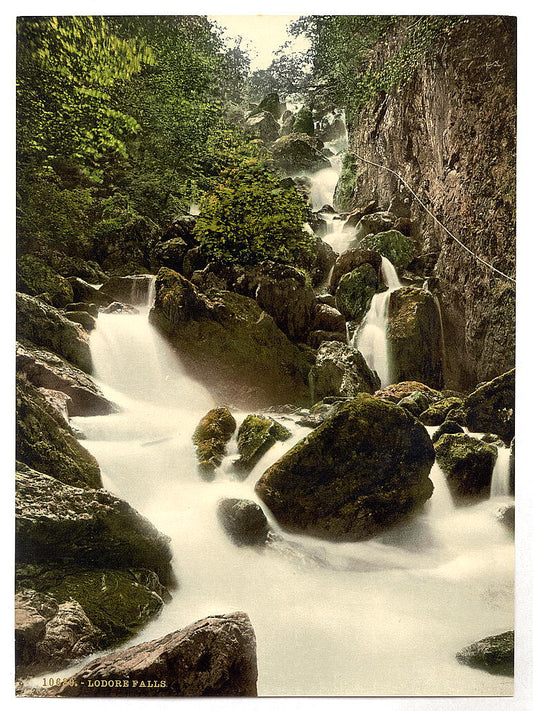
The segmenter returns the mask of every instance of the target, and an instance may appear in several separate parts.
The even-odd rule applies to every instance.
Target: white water
[[[491,483],[490,496],[492,498],[510,495],[510,448],[498,447],[498,456],[493,470]]]
[[[354,341],[358,350],[362,353],[370,369],[375,370],[380,378],[382,388],[386,387],[392,383],[391,374],[391,366],[388,349],[387,332],[390,295],[393,291],[402,287],[394,267],[388,259],[382,256],[381,269],[382,279],[387,287],[387,291],[375,294],[365,317],[358,332],[354,336]]]
[[[75,425],[87,435],[84,445],[99,459],[106,487],[129,502],[172,539],[174,566],[180,587],[161,615],[125,646],[161,636],[205,616],[243,610],[249,614],[258,640],[259,695],[507,695],[512,693],[512,681],[457,664],[454,653],[475,640],[510,629],[513,623],[513,546],[511,536],[497,520],[494,502],[454,510],[441,472],[432,470],[436,493],[423,512],[407,524],[368,542],[335,544],[303,536],[284,535],[284,542],[261,551],[235,547],[217,522],[216,505],[221,497],[240,497],[255,500],[254,485],[261,473],[309,430],[284,420],[294,434],[290,441],[273,446],[244,483],[233,478],[230,462],[235,455],[235,440],[214,482],[205,482],[198,476],[191,437],[198,420],[213,404],[206,390],[186,376],[164,342],[151,329],[144,314],[100,316],[91,340],[94,362],[104,391],[124,407],[120,413],[103,417],[75,418]],[[235,413],[239,421],[246,413]]]

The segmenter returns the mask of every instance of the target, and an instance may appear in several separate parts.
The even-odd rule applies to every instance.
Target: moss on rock
[[[373,234],[369,234],[362,239],[360,243],[361,248],[367,249],[377,252],[388,259],[397,269],[402,269],[406,267],[416,255],[416,248],[414,242],[408,237],[396,230],[390,229],[389,230]],[[367,216],[368,218],[373,216]]]
[[[343,275],[340,279],[335,294],[337,309],[349,320],[360,322],[368,310],[373,297],[378,292],[378,277],[374,268],[369,263],[365,263],[348,273]]]
[[[434,445],[437,462],[445,474],[452,494],[457,501],[466,501],[477,498],[488,498],[490,494],[490,488],[493,469],[497,458],[497,448],[466,434],[442,434]]]
[[[463,400],[457,397],[449,397],[441,399],[441,400],[430,405],[431,406],[420,414],[420,420],[426,425],[430,426],[441,425],[446,420],[448,415],[451,411],[461,407]]]
[[[265,416],[250,414],[244,420],[239,428],[237,438],[238,450],[240,457],[234,463],[235,468],[239,471],[246,473],[250,471],[264,454],[278,441],[284,441],[292,435],[289,430],[273,419]]]
[[[193,442],[195,446],[200,469],[203,474],[209,475],[220,465],[226,452],[226,445],[236,428],[236,421],[227,408],[222,407],[210,410],[200,421],[193,435]]]
[[[25,254],[17,259],[16,278],[17,290],[35,296],[41,295],[53,305],[61,307],[73,301],[73,292],[72,287],[68,281],[37,256],[30,254]]]

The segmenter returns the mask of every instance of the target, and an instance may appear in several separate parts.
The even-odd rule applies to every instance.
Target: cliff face
[[[505,273],[515,276],[515,142],[516,138],[515,59],[516,46],[514,18],[492,17],[470,17],[455,26],[441,48],[415,71],[409,83],[400,89],[383,95],[349,124],[350,147],[353,152],[398,172],[411,186],[422,200],[450,231],[476,254]],[[440,228],[415,201],[411,213],[416,220],[415,236],[423,252],[440,252],[434,273],[437,278],[436,294],[441,305],[445,345],[445,378],[447,387],[463,389],[513,368],[515,340],[515,286],[477,261]],[[390,199],[399,192],[399,181],[389,173],[357,161],[357,178],[353,206],[375,197],[385,209]]]

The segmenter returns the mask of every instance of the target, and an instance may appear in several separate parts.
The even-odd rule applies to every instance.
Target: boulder
[[[414,287],[403,287],[391,292],[388,313],[388,338],[393,382],[418,380],[433,388],[441,388],[443,384],[441,324],[438,307],[431,293]]]
[[[328,397],[314,404],[311,409],[303,414],[297,422],[298,425],[314,429],[321,425],[327,419],[333,415],[341,406],[345,404],[348,398],[342,397],[336,398]]]
[[[212,390],[214,396],[241,407],[264,407],[290,402],[303,405],[309,401],[307,378],[312,361],[309,354],[292,343],[278,327],[271,316],[264,312],[253,299],[227,291],[212,290],[207,294],[202,294],[189,282],[175,272],[162,268],[157,276],[155,302],[150,314],[150,321],[165,335],[181,356],[182,362],[190,372]]]
[[[237,439],[239,458],[233,462],[235,468],[240,472],[248,473],[265,453],[278,441],[283,441],[291,437],[291,432],[281,424],[269,417],[250,414],[244,420],[238,430]]]
[[[111,414],[118,411],[118,407],[104,397],[100,390],[88,375],[55,354],[45,349],[39,349],[28,343],[16,343],[16,366],[17,372],[24,375],[35,387],[60,391],[68,395],[68,413],[71,417],[78,416],[90,416]]]
[[[325,142],[331,142],[343,137],[346,133],[346,127],[344,122],[340,116],[334,116],[330,121],[325,118],[320,122],[318,133],[319,137]]]
[[[129,304],[125,304],[117,301],[113,301],[113,302],[104,308],[101,309],[101,312],[107,314],[140,314],[139,309]]]
[[[309,333],[307,340],[307,344],[313,349],[317,349],[325,342],[337,342],[346,344],[347,340],[346,329],[342,331],[327,331],[318,329],[320,330],[314,330]]]
[[[93,331],[96,326],[96,318],[92,315],[85,311],[78,310],[74,311],[65,311],[64,316],[75,323],[79,323],[87,332]]]
[[[375,397],[397,404],[404,398],[416,392],[421,392],[428,397],[431,403],[436,402],[442,399],[442,395],[439,391],[429,387],[422,383],[414,381],[406,381],[393,384],[375,393]]]
[[[301,173],[312,173],[331,167],[330,161],[320,152],[323,146],[321,141],[304,133],[292,133],[276,140],[271,147],[271,153],[275,166],[282,170],[289,176]]]
[[[362,248],[374,251],[385,257],[398,269],[402,269],[406,267],[416,255],[416,246],[412,239],[404,235],[396,230],[391,229],[366,236],[359,241]],[[363,217],[359,224],[361,224],[367,217]]]
[[[322,238],[327,234],[327,221],[320,216],[320,212],[311,212],[308,218],[308,223],[311,228],[316,236]],[[287,180],[292,180],[292,178],[288,178]]]
[[[335,297],[328,293],[323,294],[318,294],[316,298],[318,306],[324,304],[336,310],[337,311],[335,304]]]
[[[33,589],[50,598],[59,606],[76,603],[99,633],[97,649],[102,649],[126,639],[160,612],[165,603],[172,599],[154,571],[144,568],[127,567],[123,568],[87,567],[48,562],[44,564],[23,563],[16,566],[17,590]],[[73,635],[74,649],[83,650],[86,641],[82,630],[73,629],[78,641]]]
[[[50,692],[50,696],[65,696],[140,697],[154,696],[163,697],[256,696],[257,668],[255,635],[248,617],[245,613],[237,612],[229,615],[211,616],[161,638],[117,651],[92,661],[73,676],[67,684]]]
[[[325,303],[317,303],[314,314],[313,320],[311,326],[311,330],[320,330],[341,333],[346,333],[346,320],[343,314],[337,309],[332,306]]]
[[[357,234],[360,240],[369,235],[375,235],[393,229],[398,218],[395,214],[385,211],[380,211],[378,212],[366,213],[361,216],[357,224]]]
[[[515,423],[515,368],[487,382],[477,387],[466,399],[463,406],[465,412],[466,424],[471,431],[497,433],[508,445],[514,437]]]
[[[49,671],[65,667],[73,660],[90,654],[98,650],[101,636],[100,630],[93,625],[78,602],[70,601],[60,604],[51,596],[26,588],[15,595],[15,660],[18,674],[27,674],[32,670],[35,674],[38,670]]]
[[[501,508],[498,512],[498,520],[511,531],[514,532],[515,528],[515,505],[510,505]]]
[[[319,237],[319,236],[315,236],[315,245],[314,256],[307,268],[310,275],[313,286],[317,287],[324,283],[328,276],[335,262],[336,254],[331,246]]]
[[[248,545],[265,545],[270,529],[265,515],[259,505],[252,501],[232,498],[220,500],[217,511],[218,518],[224,529],[234,543],[239,546]]]
[[[37,256],[32,254],[24,254],[17,259],[16,272],[16,287],[18,291],[35,296],[40,296],[56,307],[64,306],[73,300],[73,292],[71,284],[62,276],[53,270],[50,266]]]
[[[378,277],[373,267],[369,264],[363,264],[352,271],[342,276],[338,284],[335,295],[337,308],[348,320],[359,322],[363,319],[369,308],[373,297],[376,293],[378,289]]]
[[[84,302],[72,302],[74,303],[67,304],[65,308],[65,312],[85,312],[96,318],[99,312],[99,308],[96,304],[92,303]]]
[[[222,407],[210,410],[201,420],[194,432],[193,439],[200,470],[205,475],[210,475],[221,463],[226,451],[226,445],[236,428],[236,421],[227,408]]]
[[[30,467],[54,477],[64,483],[79,487],[100,488],[102,484],[99,466],[95,458],[78,442],[67,423],[54,407],[49,404],[41,392],[27,381],[24,376],[17,376],[16,401],[17,414],[16,421],[16,447],[17,459]]]
[[[462,649],[456,656],[460,663],[492,673],[512,676],[514,673],[514,631],[507,632],[485,638]]]
[[[449,398],[444,398],[430,405],[428,409],[424,411],[420,414],[420,420],[426,425],[430,426],[441,425],[447,420],[449,415],[462,405],[462,399],[457,397],[447,397]]]
[[[194,233],[194,229],[197,221],[197,216],[189,214],[184,214],[175,217],[170,226],[162,236],[160,241],[165,242],[178,238],[187,244],[189,248],[194,247],[197,243]]]
[[[245,132],[259,139],[267,145],[272,144],[280,136],[280,127],[278,123],[271,113],[263,111],[250,117],[245,121],[244,128]]]
[[[381,263],[381,255],[376,252],[365,249],[356,248],[347,250],[336,259],[330,279],[329,289],[333,295],[336,291],[339,283],[342,276],[354,270],[363,265],[369,265],[375,270],[376,280],[380,273]]]
[[[434,444],[436,459],[446,478],[454,499],[459,502],[467,502],[473,499],[485,498],[489,497],[493,469],[497,458],[497,448],[468,435],[461,432],[461,434],[443,434]]]
[[[38,255],[56,272],[64,277],[78,277],[90,284],[101,284],[106,281],[107,276],[96,261],[83,258],[47,248],[43,248]]]
[[[52,477],[19,463],[16,475],[16,561],[24,563],[75,565],[93,567],[127,568],[132,567],[147,568],[156,572],[164,585],[172,581],[170,564],[171,554],[168,538],[159,533],[151,524],[128,504],[107,491],[83,489],[65,484]]]
[[[423,392],[416,390],[409,395],[401,399],[398,404],[412,414],[417,417],[430,406],[430,398]]]
[[[432,442],[435,443],[442,435],[447,434],[463,434],[463,428],[457,422],[450,420],[451,421],[445,420],[432,435]]]
[[[198,270],[204,269],[208,263],[208,259],[200,246],[190,249],[184,256],[183,261],[182,271],[185,277],[190,278],[193,273]]]
[[[157,267],[164,266],[181,272],[183,267],[183,261],[186,254],[190,247],[182,237],[175,237],[165,241],[156,244],[152,253],[152,259]]]
[[[107,306],[114,300],[101,292],[100,288],[98,288],[79,277],[68,277],[67,279],[72,287],[73,295],[73,299],[78,302],[86,302],[93,303],[99,306]]]
[[[113,276],[100,288],[100,294],[109,297],[110,301],[119,301],[134,305],[147,305],[154,278],[151,274],[136,274],[125,276]]]
[[[92,362],[87,334],[82,327],[69,320],[55,308],[46,304],[38,299],[28,295],[17,293],[16,300],[17,324],[16,332],[19,340],[24,339],[57,353],[85,372],[90,373],[92,368]]]
[[[335,540],[359,540],[368,538],[404,519],[423,504],[431,495],[433,486],[428,476],[434,459],[433,445],[424,427],[409,413],[395,405],[381,401],[367,394],[360,394],[340,407],[334,414],[297,444],[264,473],[256,485],[256,491],[282,526],[290,530]]]
[[[265,96],[257,106],[250,112],[249,117],[256,115],[262,112],[267,112],[273,115],[276,119],[280,119],[286,112],[286,104],[281,102],[280,102],[278,93],[272,92]]]
[[[334,396],[353,397],[362,392],[373,394],[380,386],[380,380],[376,373],[369,368],[362,354],[356,349],[351,347],[344,343],[329,341],[321,344],[318,350],[315,364],[311,369],[309,376],[314,402],[319,401],[328,396]]]
[[[293,129],[293,133],[303,133],[313,137],[314,134],[314,125],[312,113],[309,107],[304,106],[296,113]]]

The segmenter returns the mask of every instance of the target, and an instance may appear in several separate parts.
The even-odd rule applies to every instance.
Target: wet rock
[[[314,330],[310,332],[307,341],[309,346],[314,349],[318,349],[322,343],[329,342],[337,342],[346,344],[347,338],[345,329],[342,331],[337,331],[337,332],[321,330]]]
[[[65,308],[65,312],[85,312],[91,315],[96,318],[98,316],[99,310],[98,305],[93,303],[83,302],[72,302],[74,303],[67,304]]]
[[[459,502],[468,502],[469,500],[489,497],[493,469],[497,458],[497,448],[468,435],[464,433],[460,434],[444,434],[436,441],[434,446],[437,462],[445,474],[451,491],[455,499]]]
[[[416,392],[421,392],[429,398],[432,403],[441,400],[442,396],[440,392],[422,383],[414,381],[406,381],[391,385],[375,393],[375,397],[397,404],[404,398]]]
[[[63,417],[49,404],[41,393],[22,376],[17,376],[16,405],[17,410],[16,427],[16,451],[17,459],[30,467],[54,477],[60,481],[75,486],[97,488],[102,486],[100,471],[97,461],[76,439]]]
[[[346,333],[346,320],[343,314],[333,306],[326,303],[317,303],[314,314],[313,320],[311,326],[311,330],[320,330],[341,333]],[[334,300],[334,296],[329,298]]]
[[[179,696],[190,697],[213,696],[257,696],[257,668],[255,635],[248,617],[245,613],[237,612],[230,615],[212,616],[199,621],[159,639],[114,652],[91,662],[75,675],[72,683],[50,693],[55,696],[95,696],[114,697]],[[127,685],[116,681],[128,680]],[[153,682],[149,687],[147,680]]]
[[[67,279],[72,287],[73,295],[73,299],[78,302],[84,302],[93,303],[99,306],[107,306],[113,299],[102,293],[100,289],[78,277],[68,277]]]
[[[101,312],[107,314],[140,314],[139,309],[129,304],[125,304],[117,301],[113,301],[109,306],[101,309]]]
[[[185,277],[189,278],[195,271],[203,269],[208,265],[208,258],[202,250],[201,247],[193,247],[184,255],[183,262],[182,271]]]
[[[71,398],[61,391],[44,388],[38,388],[39,391],[45,399],[60,416],[68,423],[69,420],[68,409]],[[75,432],[71,430],[73,434]]]
[[[321,344],[318,350],[315,364],[311,369],[309,376],[313,394],[314,400],[318,401],[328,396],[339,396],[352,397],[362,392],[373,394],[380,386],[380,380],[376,373],[369,368],[363,356],[358,350],[340,342],[330,341]]]
[[[317,287],[324,283],[328,276],[335,262],[336,254],[331,246],[317,236],[315,238],[315,247],[314,254],[307,268],[310,275],[313,286]]]
[[[320,216],[320,212],[311,212],[308,218],[308,223],[311,228],[316,236],[322,238],[327,234],[327,221]],[[292,178],[288,178],[284,180],[292,180]]]
[[[463,428],[457,422],[453,421],[445,420],[432,435],[432,441],[435,443],[442,435],[447,434],[463,434]]]
[[[246,119],[244,126],[245,132],[254,136],[262,141],[267,145],[272,144],[280,136],[280,127],[278,123],[271,113],[264,111]]]
[[[428,476],[434,459],[433,447],[425,428],[403,409],[364,393],[345,404],[331,417],[297,444],[264,473],[256,485],[256,491],[283,527],[290,530],[336,540],[361,540],[372,536],[403,519],[420,506],[431,496],[433,486]]]
[[[196,238],[194,234],[194,230],[197,220],[197,216],[189,214],[184,214],[176,217],[167,231],[166,231],[161,238],[161,242],[167,242],[178,238],[187,244],[189,248],[196,245]]]
[[[388,259],[397,269],[404,269],[411,261],[415,257],[416,251],[415,243],[408,237],[396,230],[392,229],[369,235],[360,240],[361,249],[362,248],[377,252]],[[360,224],[366,219],[364,216],[359,224]]]
[[[240,457],[233,463],[235,468],[239,471],[247,474],[267,451],[278,441],[284,441],[291,436],[290,431],[272,418],[258,415],[248,415],[244,420],[238,430],[237,439],[238,450]]]
[[[412,287],[403,287],[392,292],[390,296],[389,309],[388,337],[392,376],[394,381],[418,380],[438,390],[443,384],[441,327],[438,309],[433,296],[425,290]]]
[[[373,267],[369,264],[363,264],[352,271],[342,276],[338,284],[335,295],[337,307],[342,314],[349,320],[360,322],[368,311],[373,297],[376,293],[378,289],[378,277]]]
[[[456,656],[460,663],[492,673],[512,676],[514,673],[514,631],[509,631],[502,634],[488,637],[472,644],[462,649]]]
[[[385,211],[378,212],[368,213],[362,215],[357,225],[357,234],[360,240],[369,235],[374,235],[388,231],[393,229],[398,218],[395,214]]]
[[[53,563],[66,565],[73,564],[90,567],[144,567],[156,572],[163,584],[169,583],[171,579],[169,539],[161,534],[144,518],[126,502],[103,490],[82,489],[65,484],[54,478],[19,463],[16,475],[16,561],[24,563]]]
[[[217,511],[219,520],[232,541],[238,545],[264,545],[268,539],[269,526],[265,515],[259,505],[252,501],[233,498],[231,499],[224,499],[219,502]]]
[[[81,311],[75,310],[77,311],[65,311],[64,316],[75,323],[79,323],[87,332],[93,331],[96,326],[96,318],[92,315],[87,312]]]
[[[236,428],[236,421],[227,408],[222,407],[210,410],[201,420],[194,432],[193,438],[200,469],[204,474],[212,473],[221,463],[226,453],[226,445]]]
[[[421,413],[420,420],[426,425],[430,426],[441,425],[448,417],[448,415],[462,405],[462,399],[455,397],[451,397],[449,398],[444,398],[437,402],[434,402],[428,409]]]
[[[31,296],[17,293],[16,301],[17,317],[17,336],[19,340],[25,339],[36,345],[49,349],[63,357],[85,372],[91,372],[92,362],[87,333],[78,325],[69,320],[56,309]]]
[[[166,241],[158,243],[153,249],[152,258],[158,268],[164,266],[175,270],[181,272],[183,267],[183,260],[190,246],[182,237],[175,237]]]
[[[424,393],[418,390],[416,390],[409,395],[401,399],[398,404],[412,414],[417,417],[430,406],[430,398]]]
[[[505,526],[510,530],[514,532],[515,528],[515,508],[514,504],[509,506],[503,507],[499,510],[498,515],[498,520]]]
[[[330,161],[324,157],[321,151],[323,145],[321,141],[304,133],[292,133],[276,140],[271,147],[271,152],[272,158],[276,166],[285,172],[288,176],[295,175],[301,172],[306,173],[313,173],[323,169],[331,167]]]
[[[56,272],[45,262],[37,256],[32,254],[21,255],[17,260],[16,271],[16,287],[18,291],[35,296],[40,296],[56,307],[64,306],[73,300],[73,292],[71,284],[62,276]]]
[[[371,250],[355,248],[346,251],[337,258],[330,279],[330,291],[333,295],[336,291],[341,277],[363,265],[370,265],[374,270],[377,278],[380,272],[381,264],[381,255]]]
[[[192,284],[175,272],[162,267],[156,281],[156,297],[149,319],[169,340],[179,353],[185,366],[191,374],[212,389],[216,397],[243,407],[260,408],[290,402],[299,405],[307,404],[309,397],[307,378],[311,363],[311,355],[289,341],[287,337],[278,327],[271,316],[263,312],[255,300],[229,291],[211,290],[208,295],[200,293]]]
[[[317,295],[317,304],[324,304],[335,309],[336,311],[335,301],[335,297],[330,294],[326,293]]]
[[[36,387],[64,392],[70,398],[67,404],[69,416],[84,416],[105,415],[118,411],[118,407],[104,397],[100,390],[88,375],[55,354],[45,349],[36,348],[29,344],[16,343],[16,368],[18,373],[25,375],[30,382]]]
[[[314,429],[321,425],[327,419],[333,415],[340,407],[346,403],[347,399],[343,397],[340,397],[333,402],[322,400],[313,405],[309,412],[303,414],[297,422],[298,425]]]
[[[498,434],[508,445],[514,436],[515,422],[514,405],[515,397],[515,368],[477,387],[466,399],[463,406],[465,413],[467,426],[470,430],[480,432],[490,432]]]
[[[144,305],[148,303],[149,294],[153,281],[153,276],[148,274],[136,274],[127,276],[113,276],[100,288],[100,294],[109,297],[110,301],[119,301],[134,305]]]

